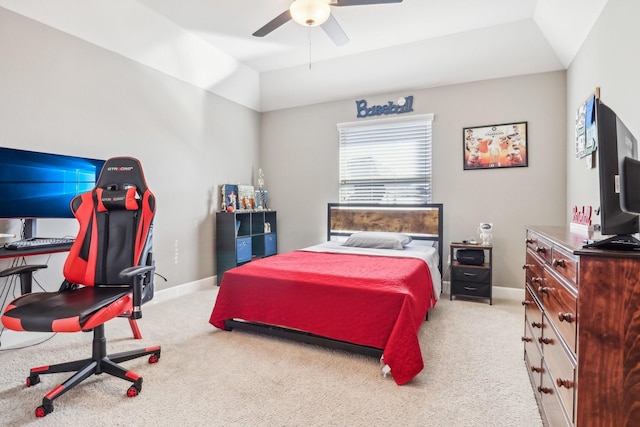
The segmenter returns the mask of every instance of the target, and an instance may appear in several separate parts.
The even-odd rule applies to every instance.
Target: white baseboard
[[[180,296],[206,289],[210,289],[215,286],[216,280],[216,276],[211,276],[206,278],[160,290],[155,290],[154,297],[148,304],[153,304],[166,301]]]
[[[524,289],[520,288],[516,288],[493,286],[492,292],[493,298],[504,299],[518,301],[523,301],[525,296],[524,293]]]

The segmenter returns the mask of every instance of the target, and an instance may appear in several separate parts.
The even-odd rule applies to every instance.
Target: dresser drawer
[[[535,389],[540,393],[542,405],[544,409],[544,415],[547,421],[545,424],[551,427],[569,427],[574,425],[570,420],[564,409],[560,396],[558,396],[556,389],[545,360],[543,364],[542,384]]]
[[[540,291],[544,283],[544,279],[543,274],[544,269],[537,258],[528,251],[527,250],[526,257],[526,262],[524,266],[525,272],[525,277],[526,283],[531,289],[536,296],[540,301],[543,301],[545,294]]]
[[[529,327],[525,327],[524,346],[524,352],[525,364],[527,368],[530,379],[535,390],[541,385],[542,379],[543,366],[542,355],[539,349],[537,341],[531,340],[526,340],[526,338],[530,338],[531,330]]]
[[[577,260],[570,254],[569,254],[557,247],[553,248],[551,265],[554,271],[567,280],[573,287],[577,287]]]
[[[251,237],[245,237],[236,239],[236,259],[237,263],[239,263],[251,261],[252,254],[252,250]]]
[[[575,354],[577,350],[576,345],[576,334],[578,325],[577,310],[577,299],[564,285],[549,272],[547,272],[543,290],[546,295],[544,305],[545,311],[550,321],[559,332],[569,348]]]
[[[531,329],[532,336],[535,343],[539,346],[539,342],[538,339],[544,334],[542,333],[544,327],[542,311],[538,304],[532,296],[532,291],[527,285],[525,296],[525,322],[527,327]]]
[[[545,239],[532,232],[528,231],[526,241],[526,246],[539,256],[545,259],[550,264],[552,260],[552,243]]]
[[[575,377],[576,373],[575,365],[563,347],[561,342],[561,338],[557,336],[553,328],[546,328],[543,337],[539,339],[542,345],[543,358],[548,368],[551,383],[555,385],[556,390],[567,416],[573,421],[574,417],[575,385],[576,381]]]
[[[453,267],[452,270],[452,275],[451,277],[453,281],[459,281],[481,283],[490,283],[491,271],[488,269],[483,268],[465,267]]]

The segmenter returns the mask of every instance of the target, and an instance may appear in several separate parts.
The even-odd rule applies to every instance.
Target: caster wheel
[[[44,407],[46,406],[40,406],[36,408],[35,412],[35,416],[39,418],[41,418],[45,416],[49,413],[52,412],[53,409],[47,410],[48,409]]]
[[[39,383],[40,382],[40,378],[39,375],[33,375],[26,378],[26,386],[29,387],[33,386]]]
[[[149,358],[148,362],[151,364],[154,364],[158,362],[159,360],[159,356],[155,355],[151,355]]]
[[[127,397],[135,397],[139,394],[140,390],[138,390],[138,388],[134,386],[131,386],[127,391]]]

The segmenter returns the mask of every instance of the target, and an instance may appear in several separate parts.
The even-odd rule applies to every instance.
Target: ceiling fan
[[[304,26],[311,27],[319,25],[337,46],[341,46],[349,42],[349,38],[340,25],[331,13],[330,6],[340,7],[345,6],[372,5],[378,4],[399,3],[404,0],[294,0],[290,8],[282,13],[252,34],[256,37],[263,37],[270,33],[292,19],[296,22]]]

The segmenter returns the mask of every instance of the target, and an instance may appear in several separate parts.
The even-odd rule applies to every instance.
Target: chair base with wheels
[[[158,363],[161,352],[161,346],[148,347],[144,349],[129,351],[108,355],[106,351],[106,342],[103,323],[94,329],[92,357],[85,359],[69,362],[32,368],[26,382],[27,388],[40,383],[40,375],[54,373],[75,372],[75,374],[53,389],[43,398],[42,405],[35,409],[35,417],[43,417],[53,411],[53,400],[59,397],[84,380],[94,375],[105,373],[129,381],[133,383],[126,392],[128,397],[135,397],[142,389],[143,378],[134,372],[126,369],[117,364],[149,355],[149,363]]]

